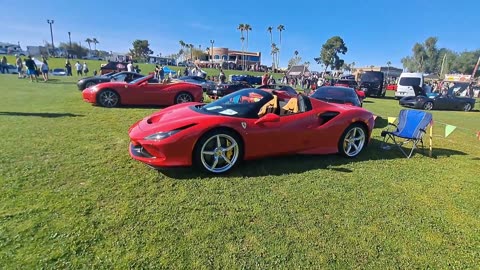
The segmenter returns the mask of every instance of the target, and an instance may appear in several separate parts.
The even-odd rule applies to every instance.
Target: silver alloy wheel
[[[466,103],[463,108],[463,110],[467,112],[471,110],[471,106],[472,107],[470,103]]]
[[[192,102],[193,100],[192,96],[190,94],[186,93],[180,93],[176,98],[176,102],[177,104],[181,103]]]
[[[100,104],[105,107],[114,107],[118,105],[119,99],[118,94],[110,90],[103,90],[99,95]]]
[[[349,130],[348,132],[345,136],[343,144],[343,150],[346,156],[353,157],[359,154],[363,148],[366,138],[364,129],[358,126],[356,126]]]
[[[426,110],[432,110],[433,108],[433,103],[431,102],[426,102],[423,107],[425,111]]]
[[[223,134],[216,134],[205,141],[201,148],[200,155],[201,155],[200,159],[204,168],[211,172],[216,173],[220,173],[225,172],[230,169],[234,166],[239,156],[239,146],[235,139],[229,135]]]

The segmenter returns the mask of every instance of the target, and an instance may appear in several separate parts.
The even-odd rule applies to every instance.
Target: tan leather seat
[[[299,112],[298,101],[298,99],[296,98],[291,98],[286,105],[282,107],[281,114],[281,115],[285,115],[297,113]]]
[[[259,117],[261,117],[267,114],[268,113],[275,113],[275,112],[278,107],[278,99],[276,95],[273,95],[273,99],[264,105],[263,105],[258,114]]]

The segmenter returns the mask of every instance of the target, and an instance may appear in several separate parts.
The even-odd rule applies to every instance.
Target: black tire
[[[87,82],[85,85],[85,89],[93,86],[96,85],[94,82]]]
[[[432,110],[434,106],[433,102],[429,101],[428,101],[424,103],[422,107],[424,110]]]
[[[243,159],[243,153],[244,149],[242,140],[236,133],[229,130],[220,128],[212,130],[204,134],[197,142],[194,149],[192,160],[195,167],[207,173],[214,174],[220,174],[228,172],[237,166]],[[218,146],[218,139],[220,142],[220,146]],[[226,150],[231,146],[231,150]],[[218,164],[223,167],[218,168]],[[226,160],[229,159],[230,163]]]
[[[107,108],[116,107],[121,104],[120,103],[120,97],[116,91],[110,89],[106,89],[101,91],[101,92],[97,94],[97,103],[102,106]]]
[[[176,95],[174,100],[174,104],[177,104],[189,102],[193,102],[194,100],[193,96],[190,93],[186,92],[181,92]]]
[[[462,109],[466,112],[471,111],[472,107],[473,106],[469,103],[465,103]]]
[[[364,126],[358,123],[354,123],[347,127],[340,138],[338,145],[338,153],[343,156],[349,158],[353,158],[359,155],[368,143],[367,139],[368,133]],[[351,151],[353,146],[355,151]]]

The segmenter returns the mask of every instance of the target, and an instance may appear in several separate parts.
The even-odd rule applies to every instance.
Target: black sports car
[[[476,100],[473,98],[462,97],[458,97],[450,93],[445,95],[438,95],[434,97],[432,96],[430,97],[422,95],[406,97],[401,98],[399,102],[401,106],[419,109],[430,110],[457,110],[470,111],[474,108]]]
[[[130,82],[141,77],[144,77],[144,75],[132,72],[128,72],[124,71],[125,72],[118,72],[120,73],[112,72],[103,75],[83,78],[77,82],[78,89],[82,91],[87,88],[91,87],[97,84],[107,82],[113,81],[120,82]]]
[[[359,98],[356,92],[353,88],[334,86],[324,86],[316,89],[314,93],[310,95],[310,97],[327,102],[332,103],[344,104],[348,104],[359,107],[362,107],[362,103]]]
[[[242,89],[247,88],[251,88],[253,87],[249,84],[244,82],[232,82],[230,83],[220,84],[216,86],[216,89],[210,89],[206,92],[208,96],[214,96],[221,97]]]

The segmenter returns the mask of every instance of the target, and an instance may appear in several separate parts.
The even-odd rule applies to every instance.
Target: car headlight
[[[162,140],[171,136],[177,133],[183,129],[176,129],[178,130],[174,130],[166,132],[161,132],[150,135],[144,138],[146,140],[157,141]]]

